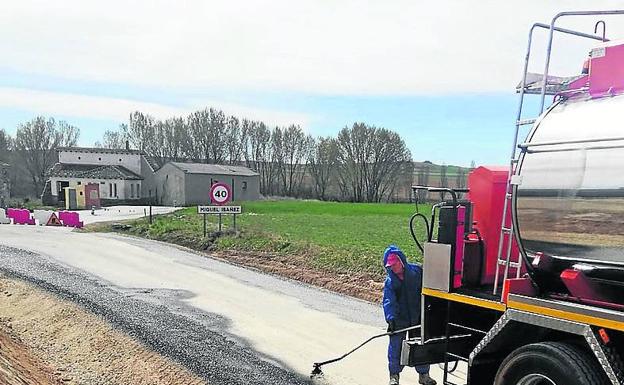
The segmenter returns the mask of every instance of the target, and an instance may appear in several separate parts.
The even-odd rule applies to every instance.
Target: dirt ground
[[[53,369],[35,356],[6,326],[2,325],[0,328],[0,383],[8,385],[59,385],[63,383],[62,378],[62,372],[55,373]]]
[[[250,267],[266,273],[272,274],[292,279],[329,290],[371,302],[377,303],[381,302],[383,283],[373,279],[372,274],[338,274],[310,269],[306,269],[304,261],[296,262],[297,256],[289,256],[269,253],[230,251],[209,252],[211,256],[227,262],[246,267]]]
[[[85,311],[78,306],[41,291],[24,282],[0,275],[0,384],[77,385],[161,385],[170,384],[199,385],[205,383],[177,364],[155,353],[117,330],[101,319]]]

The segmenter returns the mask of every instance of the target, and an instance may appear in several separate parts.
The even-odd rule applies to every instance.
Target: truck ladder
[[[504,267],[502,283],[508,278],[510,266],[516,269],[516,278],[519,278],[522,266],[522,254],[518,253],[518,259],[511,262],[511,255],[514,236],[514,224],[510,215],[514,186],[521,184],[521,178],[517,173],[521,153],[518,149],[518,139],[521,127],[534,124],[538,118],[522,119],[525,94],[538,94],[541,98],[539,115],[543,114],[546,95],[556,95],[562,90],[557,82],[566,78],[549,77],[549,68],[553,37],[554,31],[562,33],[600,41],[609,41],[603,36],[594,35],[554,26],[557,19],[562,16],[595,15],[603,15],[622,14],[623,11],[591,11],[589,12],[564,12],[555,16],[550,24],[536,23],[532,26],[529,32],[528,43],[521,82],[517,89],[519,96],[519,103],[515,123],[514,135],[506,187],[499,238],[493,294],[496,295],[498,291],[501,266]],[[537,87],[533,84],[528,84],[527,79],[529,75],[528,70],[533,33],[536,28],[549,29],[549,41],[547,47],[544,72],[541,83]],[[501,292],[501,301],[503,300]]]

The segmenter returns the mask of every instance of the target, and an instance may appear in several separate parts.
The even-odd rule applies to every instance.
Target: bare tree
[[[406,175],[411,175],[413,171],[413,165],[411,161],[411,154],[404,141],[399,134],[383,128],[380,128],[374,131],[372,149],[372,159],[366,162],[367,188],[367,201],[372,202],[379,202],[386,197],[392,196],[392,190],[398,180],[404,179]]]
[[[444,164],[440,166],[440,187],[448,187],[448,181],[447,174],[448,166]],[[440,192],[440,200],[444,200],[444,198],[446,194],[444,192]]]
[[[344,127],[339,133],[337,139],[338,146],[339,173],[342,189],[344,194],[348,194],[345,198],[355,201],[364,201],[364,195],[365,177],[363,167],[367,157],[366,140],[364,137],[367,135],[367,127],[363,124],[355,123],[352,128]]]
[[[338,158],[338,148],[335,139],[328,137],[322,137],[312,141],[312,149],[309,154],[308,161],[309,171],[314,183],[314,189],[317,199],[325,200],[328,187],[331,181],[333,172],[336,166]]]
[[[211,108],[192,113],[188,119],[189,129],[193,138],[196,149],[193,153],[195,159],[210,163],[222,164],[226,160],[225,144],[225,125],[226,121],[225,114],[221,111]]]
[[[448,187],[448,179],[447,175],[448,167],[446,164],[442,164],[440,167],[440,187]]]
[[[226,156],[225,145],[226,118],[224,113],[222,111],[211,108],[209,109],[210,117],[210,122],[208,134],[209,141],[208,146],[209,151],[207,161],[211,163],[220,164],[225,163]]]
[[[191,137],[188,133],[188,128],[185,119],[181,117],[176,117],[165,120],[163,123],[163,129],[162,133],[163,137],[163,141],[165,149],[163,153],[165,160],[172,160],[176,161],[181,159],[185,151],[189,146],[189,141]]]
[[[194,145],[191,149],[191,151],[188,155],[195,161],[200,161],[207,158],[209,150],[208,145],[209,140],[208,133],[210,121],[210,116],[208,110],[204,108],[204,110],[194,112],[189,115],[187,119],[187,123],[189,128],[189,132],[192,137],[192,141]]]
[[[47,118],[39,116],[28,122],[20,125],[17,130],[15,138],[15,148],[21,157],[30,176],[34,190],[33,192],[37,194],[42,191],[46,180],[46,173],[55,160],[54,152],[57,147],[64,146],[75,146],[80,133],[79,129],[63,121],[56,122],[53,118],[45,119]]]
[[[462,167],[457,167],[456,182],[456,187],[459,188],[464,188],[466,185],[466,169]]]
[[[123,134],[123,130],[120,126],[120,129],[116,131],[110,130],[106,130],[103,135],[103,139],[102,142],[96,142],[95,147],[105,148],[112,149],[122,149],[126,146],[125,142],[126,140]]]
[[[242,156],[244,159],[246,166],[253,169],[257,171],[258,170],[254,162],[253,146],[256,133],[256,122],[246,119],[242,119],[241,124],[241,130]]]
[[[231,116],[227,119],[224,137],[224,146],[227,153],[227,159],[230,164],[237,164],[241,162],[244,143],[246,142],[246,138],[242,137],[247,133],[242,131],[241,127],[240,120],[233,116]]]
[[[350,128],[346,127],[341,130],[337,138],[340,169],[341,183],[350,194],[350,198],[355,201],[380,202],[383,198],[387,199],[392,192],[392,188],[397,179],[401,176],[405,169],[404,164],[411,161],[411,155],[402,138],[396,133],[384,128],[379,128],[361,123],[356,123]]]
[[[12,144],[12,140],[10,136],[6,133],[4,129],[0,129],[0,161],[8,161],[9,157],[9,151],[11,150]]]
[[[418,171],[417,180],[418,185],[423,186],[429,186],[430,169],[430,165],[427,161],[420,164]],[[417,193],[417,197],[418,201],[423,201],[427,199],[428,195],[426,190],[419,190]]]
[[[268,158],[264,165],[265,173],[265,184],[267,187],[268,194],[278,194],[283,191],[283,188],[280,192],[280,185],[279,181],[285,173],[284,170],[284,152],[283,131],[280,127],[276,127],[271,131],[270,142],[268,148]]]
[[[130,114],[129,122],[128,126],[124,124],[120,126],[123,137],[129,141],[132,147],[146,153],[151,154],[155,147],[153,143],[155,119],[149,115],[138,111],[136,111]]]
[[[292,125],[282,131],[281,158],[279,162],[281,166],[280,170],[282,183],[282,193],[288,196],[295,196],[300,194],[299,190],[305,170],[305,162],[308,157],[310,148],[309,142],[310,138],[303,132],[299,126]]]

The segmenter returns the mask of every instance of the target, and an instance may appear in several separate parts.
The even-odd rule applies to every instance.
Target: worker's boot
[[[432,379],[428,373],[424,373],[426,374],[419,374],[419,384],[424,385],[436,385],[437,383],[433,378]]]
[[[394,375],[390,375],[389,385],[399,385],[399,374],[392,374]]]

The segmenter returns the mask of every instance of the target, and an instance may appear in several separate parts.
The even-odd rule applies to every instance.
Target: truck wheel
[[[608,383],[603,370],[598,364],[596,359],[580,348],[570,344],[557,342],[542,342],[528,345],[518,348],[505,358],[498,370],[495,380],[495,385],[602,385]]]

